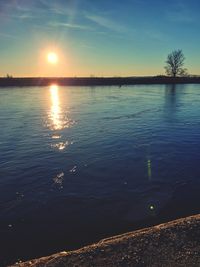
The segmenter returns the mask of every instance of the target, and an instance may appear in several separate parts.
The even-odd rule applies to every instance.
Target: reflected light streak
[[[60,118],[61,111],[59,97],[59,89],[57,85],[51,85],[50,88],[51,100],[52,104],[51,109],[51,119],[53,123],[53,129],[55,130],[59,130],[63,128],[62,121],[61,116]]]
[[[51,130],[61,130],[65,128],[69,128],[73,126],[75,123],[75,121],[69,118],[69,112],[67,112],[66,107],[65,105],[65,109],[62,109],[61,106],[60,102],[59,89],[58,85],[54,84],[49,87],[51,102],[51,106],[50,111],[48,117],[48,128],[49,126]],[[61,137],[61,135],[57,133],[55,133],[52,137],[52,139],[60,139]]]
[[[151,161],[149,158],[147,162],[148,173],[148,177],[149,181],[150,181],[152,177],[151,165]]]

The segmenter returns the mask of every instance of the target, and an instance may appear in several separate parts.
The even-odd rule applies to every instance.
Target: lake
[[[0,88],[0,232],[1,266],[19,261],[47,255],[60,251],[76,249],[109,236],[200,212],[200,85],[147,85],[114,87],[62,87],[53,85],[46,87]]]

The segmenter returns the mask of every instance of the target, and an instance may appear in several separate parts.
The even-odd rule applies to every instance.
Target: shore
[[[150,84],[196,84],[200,83],[200,77],[175,77],[177,78],[162,76],[156,76],[154,77],[123,77],[125,78],[120,77],[96,78],[95,77],[87,78],[88,77],[82,78],[28,78],[0,78],[0,87],[14,87],[19,86],[17,87],[30,86],[48,86],[52,84],[56,84],[62,86],[120,86],[127,85]]]
[[[140,267],[196,267],[200,266],[200,215],[196,215],[155,226],[128,233],[103,240],[96,244],[85,247],[76,251],[66,252],[62,252],[46,257],[12,265],[12,267],[95,267],[123,267],[127,266]]]

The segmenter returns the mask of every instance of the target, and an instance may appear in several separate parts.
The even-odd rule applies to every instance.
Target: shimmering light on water
[[[73,144],[73,142],[65,141],[67,142],[60,142],[55,144],[51,144],[53,145],[51,146],[60,150],[63,150],[68,146]]]
[[[59,135],[52,135],[52,139],[60,139],[62,137]]]
[[[51,115],[52,124],[52,128],[56,130],[59,130],[63,128],[63,124],[61,116],[61,110],[59,98],[59,90],[57,85],[52,85],[50,86],[51,102]]]
[[[53,178],[54,183],[59,185],[62,186],[64,179],[64,173],[62,172],[58,174],[57,175],[57,176]]]
[[[60,95],[59,90],[60,89],[58,85],[52,84],[49,89],[50,93],[50,99],[51,105],[49,117],[50,121],[48,124],[51,130],[61,130],[65,128],[69,128],[73,126],[75,123],[75,121],[70,118],[70,114],[69,113],[66,109],[66,105],[68,104],[66,98],[65,101],[65,111],[61,106],[61,99]],[[55,140],[55,136],[59,137],[57,136],[59,135],[53,135],[52,139],[53,137]]]

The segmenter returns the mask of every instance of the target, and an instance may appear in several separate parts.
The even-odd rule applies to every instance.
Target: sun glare
[[[56,64],[58,61],[58,57],[56,53],[54,52],[49,52],[47,56],[47,58],[48,62],[52,64]]]

